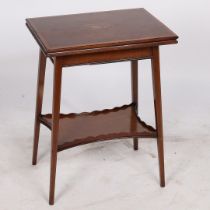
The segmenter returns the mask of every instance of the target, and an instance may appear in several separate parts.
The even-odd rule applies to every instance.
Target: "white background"
[[[46,128],[41,129],[39,159],[39,163],[35,168],[30,165],[31,161],[36,84],[39,49],[25,25],[25,18],[43,16],[143,7],[161,20],[179,36],[179,44],[160,47],[164,123],[166,166],[166,177],[167,185],[165,189],[160,189],[158,185],[158,167],[156,146],[154,140],[142,140],[141,149],[137,152],[132,151],[132,141],[128,140],[98,143],[75,148],[59,154],[55,209],[152,209],[196,209],[201,210],[210,208],[210,173],[209,169],[210,161],[210,58],[210,2],[206,0],[194,1],[138,0],[110,1],[83,0],[71,1],[63,0],[27,1],[1,0],[0,19],[0,99],[0,203],[0,210],[23,209],[48,209],[50,133]],[[130,103],[130,65],[128,61],[123,63],[66,68],[63,75],[62,112],[79,112],[105,108]],[[154,126],[150,60],[139,62],[139,91],[140,117]],[[51,112],[52,90],[52,64],[48,61],[43,112]]]

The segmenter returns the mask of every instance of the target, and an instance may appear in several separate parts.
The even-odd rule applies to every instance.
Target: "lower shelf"
[[[109,140],[123,138],[138,137],[149,138],[153,138],[157,137],[156,130],[152,127],[140,120],[136,113],[134,103],[129,105],[125,105],[121,107],[117,107],[113,109],[108,109],[100,111],[95,111],[90,113],[72,114],[60,114],[59,127],[58,152],[59,151],[72,147],[93,142],[98,141]],[[52,117],[51,113],[46,115],[42,115],[40,118],[41,123],[48,127],[50,130],[52,127]]]

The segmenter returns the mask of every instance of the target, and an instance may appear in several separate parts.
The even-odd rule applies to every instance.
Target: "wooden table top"
[[[85,52],[93,50],[101,50],[109,48],[118,47],[138,46],[144,47],[148,45],[152,46],[156,46],[164,44],[168,44],[177,43],[178,36],[157,19],[144,9],[139,9],[117,10],[113,11],[90,13],[56,16],[33,18],[26,19],[26,24],[43,51],[49,56],[56,56],[79,52]]]

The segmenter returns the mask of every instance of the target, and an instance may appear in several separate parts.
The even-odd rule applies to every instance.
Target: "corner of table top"
[[[50,57],[48,51],[45,46],[45,45],[36,33],[31,24],[30,21],[32,18],[26,18],[25,21],[26,21],[25,24],[28,29],[31,33],[34,38],[38,44],[40,48],[46,57]]]

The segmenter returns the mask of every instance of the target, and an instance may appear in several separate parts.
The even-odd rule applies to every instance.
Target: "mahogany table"
[[[93,142],[123,138],[133,138],[134,144],[134,149],[138,150],[138,138],[157,138],[157,143],[159,160],[160,186],[165,187],[164,166],[163,131],[162,121],[161,92],[159,50],[159,45],[173,44],[177,43],[178,36],[143,8],[103,12],[45,17],[26,19],[26,25],[39,45],[40,51],[37,90],[35,121],[33,155],[32,163],[36,166],[37,160],[37,155],[40,127],[41,123],[51,129],[51,166],[50,185],[49,204],[54,204],[55,181],[57,158],[57,152],[76,146]],[[73,114],[60,114],[62,71],[63,67],[79,65],[116,62],[119,61],[131,61],[131,69],[132,103],[124,106],[89,113]],[[151,127],[141,120],[138,115],[138,60],[142,59],[151,59],[154,96],[154,104],[156,124],[156,128]],[[43,94],[46,63],[46,58],[50,58],[54,65],[54,73],[53,96],[52,114],[42,115],[42,110]]]

